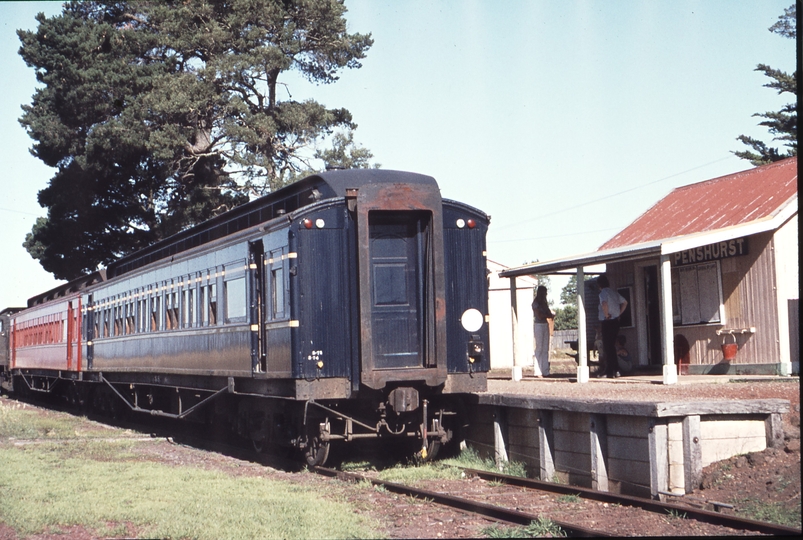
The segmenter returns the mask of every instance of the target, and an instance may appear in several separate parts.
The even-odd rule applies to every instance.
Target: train
[[[409,450],[421,458],[433,457],[441,446],[454,440],[464,419],[460,411],[467,395],[485,390],[490,366],[486,235],[491,217],[470,205],[442,198],[436,179],[422,174],[378,169],[352,169],[318,173],[213,218],[28,300],[27,308],[8,308],[0,312],[0,387],[11,394],[56,396],[72,405],[111,415],[139,413],[228,427],[234,435],[258,449],[274,447],[295,451],[310,466],[325,464],[331,449],[370,440]]]

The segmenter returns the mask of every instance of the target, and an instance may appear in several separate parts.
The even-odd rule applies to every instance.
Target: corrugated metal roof
[[[797,157],[788,159],[752,169],[675,189],[632,223],[601,246],[600,251],[676,237],[705,232],[741,225],[773,216],[779,212],[793,199],[797,198]]]

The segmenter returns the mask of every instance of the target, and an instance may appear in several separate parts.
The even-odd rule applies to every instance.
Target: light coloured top
[[[606,287],[600,291],[599,298],[600,301],[598,309],[598,318],[601,322],[606,319],[603,307],[603,303],[607,303],[608,314],[612,320],[620,316],[627,303],[626,299],[623,297],[616,291],[609,287]]]

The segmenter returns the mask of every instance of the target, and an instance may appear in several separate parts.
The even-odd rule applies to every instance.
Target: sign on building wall
[[[748,255],[748,237],[733,239],[686,250],[675,253],[673,260],[674,266],[679,266],[703,263],[732,257]]]

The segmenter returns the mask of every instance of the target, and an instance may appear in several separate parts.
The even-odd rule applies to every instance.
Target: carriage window
[[[165,329],[169,330],[173,328],[172,323],[172,316],[171,318],[172,310],[172,298],[171,293],[165,293],[164,309],[165,307],[165,318],[164,316],[165,324]]]
[[[185,289],[181,291],[181,312],[182,328],[188,327],[188,320],[187,297],[188,291]]]
[[[136,323],[136,303],[133,301],[129,301],[127,304],[127,309],[128,311],[126,319],[127,322],[126,327],[126,333],[131,334],[135,333],[136,329],[135,325]]]
[[[187,302],[187,313],[185,317],[188,327],[194,326],[194,305],[195,289],[191,287],[188,291]]]
[[[273,305],[272,305],[274,317],[278,318],[283,316],[284,308],[284,280],[283,276],[284,272],[282,267],[272,269],[271,274],[271,294],[273,301]]]
[[[225,300],[226,322],[241,322],[245,320],[246,314],[246,296],[245,277],[237,277],[239,278],[229,280],[225,282]]]
[[[199,303],[198,301],[199,309],[199,325],[203,326],[208,323],[208,310],[205,309],[206,301],[206,295],[207,287],[202,284],[199,288]]]
[[[167,292],[165,296],[165,326],[167,330],[170,330],[178,328],[178,316],[179,312],[178,299],[178,292]]]
[[[111,314],[111,320],[112,324],[111,327],[110,336],[118,336],[121,334],[120,321],[120,317],[119,313],[120,309],[119,305],[115,305],[110,308]]]
[[[138,301],[138,319],[137,332],[144,332],[146,328],[147,312],[147,301],[143,299]]]
[[[179,328],[179,319],[180,313],[179,298],[179,294],[177,291],[172,293],[172,307],[171,314],[172,324],[172,328],[175,329]]]
[[[151,331],[159,331],[160,296],[157,294],[151,298]]]
[[[103,310],[103,337],[109,337],[110,329],[110,310],[111,309],[107,308]]]
[[[208,286],[208,316],[209,324],[213,325],[217,324],[217,303],[216,288],[216,284],[213,283]]]
[[[282,319],[285,315],[285,307],[286,297],[285,290],[284,266],[286,259],[285,253],[286,248],[271,251],[269,263],[269,292],[270,296],[269,305],[271,311],[270,316],[275,319]]]

